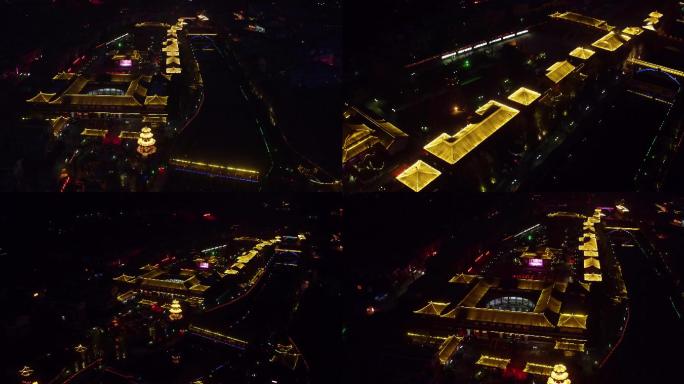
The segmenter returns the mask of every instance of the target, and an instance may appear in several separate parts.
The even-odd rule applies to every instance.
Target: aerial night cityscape
[[[0,187],[0,256],[3,261],[0,384],[577,384],[680,383],[684,333],[684,0],[1,0],[0,35],[5,41],[0,59]]]
[[[340,189],[339,158],[330,149],[339,149],[339,113],[341,102],[341,5],[338,0],[294,0],[283,2],[260,0],[221,1],[199,0],[37,0],[15,1],[3,1],[3,35],[11,40],[2,53],[0,83],[3,106],[1,139],[3,144],[1,189],[13,191],[246,191],[279,190],[332,191]]]
[[[12,352],[4,357],[1,383],[298,383],[321,382],[335,370],[330,349],[339,339],[339,281],[336,272],[341,250],[341,205],[332,198],[294,199],[243,199],[239,201],[182,199],[172,204],[123,198],[105,202],[94,198],[86,207],[69,200],[50,199],[35,206],[46,210],[51,205],[62,205],[48,213],[25,214],[23,209],[6,209],[0,215],[6,235],[1,252],[7,268],[26,272],[7,275],[3,287],[3,345],[12,346]]]
[[[681,284],[682,268],[681,250],[684,240],[684,199],[633,195],[577,194],[528,195],[523,193],[512,195],[435,196],[428,199],[413,199],[396,195],[355,196],[346,203],[344,223],[345,263],[351,274],[344,293],[343,343],[347,357],[346,382],[433,383],[637,383],[679,381],[671,370],[681,362],[680,346],[683,339],[684,288]]]
[[[343,113],[343,172],[346,189],[352,192],[395,191],[460,191],[464,192],[519,191],[682,191],[682,86],[684,75],[684,2],[673,0],[535,0],[524,1],[470,0],[447,1],[415,0],[381,0],[370,2],[348,0],[345,4],[345,20],[355,18],[355,28],[344,28],[345,103]]]

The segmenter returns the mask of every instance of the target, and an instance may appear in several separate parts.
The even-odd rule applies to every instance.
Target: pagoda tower
[[[177,299],[173,299],[169,313],[170,311],[169,318],[173,321],[180,320],[182,317],[182,309],[178,300]]]
[[[156,141],[152,132],[151,128],[147,127],[143,127],[140,134],[137,142],[138,146],[137,151],[145,157],[152,154],[156,152],[156,148],[155,145]]]
[[[547,384],[570,384],[572,380],[568,379],[569,373],[568,375],[567,368],[562,364],[557,364],[553,366],[553,370],[550,375],[547,381]]]
[[[38,384],[38,381],[36,379],[34,370],[28,366],[25,366],[20,370],[18,372],[20,379],[20,383],[23,384]]]
[[[78,370],[82,368],[85,368],[87,362],[86,353],[88,348],[84,346],[80,344],[74,347],[74,351],[79,354],[80,357],[80,361],[77,361],[76,365],[77,369]]]

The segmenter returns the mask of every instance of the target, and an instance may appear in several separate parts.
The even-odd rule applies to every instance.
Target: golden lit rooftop
[[[608,25],[606,21],[594,18],[580,14],[572,12],[556,12],[550,16],[553,18],[557,18],[585,25],[604,30],[609,31],[616,27]]]
[[[170,56],[166,58],[166,65],[175,64],[180,65],[180,60],[178,56]]]
[[[520,88],[510,95],[509,94],[508,99],[523,105],[528,106],[538,98],[542,95],[537,92],[530,89],[524,87],[520,87]]]
[[[37,95],[27,100],[28,103],[49,103],[52,98],[57,94],[55,93],[47,93],[39,92]]]
[[[345,126],[349,131],[348,135],[344,139],[342,155],[342,162],[345,163],[351,159],[368,150],[380,142],[380,140],[368,126],[364,124],[345,124]]]
[[[83,136],[103,137],[105,136],[108,131],[109,130],[97,129],[84,129],[81,134]]]
[[[54,80],[71,80],[75,75],[74,73],[64,72],[60,72],[54,76],[53,79]]]
[[[479,123],[469,124],[453,136],[443,133],[424,147],[425,150],[429,152],[450,164],[454,164],[483,142],[519,113],[519,110],[510,107],[506,105],[493,100],[490,100],[476,111],[477,114],[482,115],[493,109],[493,112]]]
[[[577,47],[570,52],[569,55],[580,59],[586,60],[590,58],[595,52],[592,50],[585,48],[581,47]]]
[[[614,51],[619,48],[623,43],[614,32],[610,32],[605,35],[598,40],[593,43],[592,42],[592,46],[608,51]]]
[[[553,370],[553,366],[545,364],[537,363],[527,362],[523,370],[525,372],[531,374],[539,375],[544,376],[548,376]]]
[[[455,335],[451,335],[440,345],[438,353],[438,358],[442,364],[446,364],[450,360],[452,356],[459,346],[463,338]]]
[[[557,325],[558,327],[586,329],[587,315],[581,314],[573,314],[561,313]]]
[[[468,293],[459,303],[459,307],[475,307],[477,304],[488,291],[492,285],[484,280],[480,280]]]
[[[450,283],[455,283],[468,284],[474,279],[478,277],[477,275],[472,275],[460,273],[449,280]]]
[[[150,96],[146,96],[144,103],[144,105],[160,105],[164,106],[167,105],[168,97],[169,96],[165,96],[154,95]]]
[[[593,282],[601,282],[602,280],[602,275],[598,273],[585,273],[584,276],[584,281]]]
[[[545,281],[541,280],[525,279],[519,279],[517,282],[517,289],[523,290],[527,290],[540,291],[547,287],[549,285]]]
[[[560,340],[556,340],[554,347],[554,349],[559,350],[563,350],[583,352],[585,351],[585,343],[583,342],[570,341]]]
[[[121,139],[136,140],[138,139],[140,134],[139,132],[131,131],[121,131],[118,136]]]
[[[598,247],[597,243],[596,238],[589,238],[589,240],[582,244],[578,246],[578,250],[583,251],[598,251]]]
[[[637,27],[627,27],[623,29],[622,32],[629,35],[636,36],[640,35],[643,31],[641,28]]]
[[[485,355],[481,355],[481,356],[476,363],[478,365],[493,367],[502,369],[506,369],[511,359],[496,357]]]
[[[587,258],[585,258],[583,262],[584,266],[584,268],[594,267],[595,268],[600,269],[600,263],[598,259],[591,257]]]
[[[419,314],[433,315],[437,316],[451,303],[438,302],[430,301],[427,305],[422,308],[413,312]]]
[[[663,14],[657,11],[652,11],[654,12],[649,13],[649,17],[657,18],[661,18],[663,15]]]
[[[555,83],[557,83],[570,74],[575,68],[574,66],[567,61],[560,61],[555,63],[548,68],[547,67],[547,72],[546,76]]]
[[[460,309],[465,311],[465,319],[472,321],[514,325],[517,326],[523,326],[545,328],[553,328],[553,325],[543,313],[527,312],[519,312],[485,308],[475,308],[469,307]],[[441,317],[448,317],[455,318],[456,314],[451,311]]]
[[[421,160],[419,160],[409,167],[396,177],[397,180],[416,192],[418,192],[424,188],[438,177],[442,173]]]

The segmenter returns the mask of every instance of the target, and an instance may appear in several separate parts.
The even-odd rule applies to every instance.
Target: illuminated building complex
[[[265,240],[254,238],[235,238],[234,243],[238,246],[250,246],[246,250],[235,253],[227,253],[228,246],[217,246],[201,251],[201,255],[191,260],[175,260],[167,257],[159,263],[154,265],[148,264],[141,267],[138,275],[122,274],[114,279],[124,292],[117,296],[121,302],[137,299],[147,304],[155,304],[159,301],[172,300],[182,300],[195,307],[202,307],[212,303],[219,297],[225,296],[230,292],[235,293],[248,289],[262,275],[269,256],[274,252],[275,245],[281,241],[277,239]]]
[[[648,63],[639,63],[635,57],[647,28],[657,24],[662,15],[655,11],[644,21],[645,25],[616,27],[602,20],[571,12],[557,12],[549,15],[550,22],[538,27],[505,34],[446,53],[441,56],[441,64],[420,62],[407,66],[407,84],[399,95],[392,94],[385,100],[371,99],[348,108],[344,116],[343,164],[349,177],[349,188],[364,190],[447,190],[454,188],[485,191],[504,189],[516,189],[522,175],[526,173],[527,156],[544,147],[556,147],[561,141],[553,135],[565,125],[572,129],[577,122],[571,112],[581,103],[585,113],[597,96],[591,90],[628,73],[628,64],[648,67]],[[494,86],[488,84],[481,90],[470,86],[461,90],[431,83],[427,90],[419,80],[421,75],[428,78],[440,67],[450,68],[460,76],[459,84],[486,76],[482,68],[469,75],[470,61],[477,58],[470,55],[480,55],[480,60],[501,68],[497,73],[512,73]],[[526,58],[523,68],[513,69],[496,61],[505,44]],[[389,150],[394,137],[368,121],[384,121],[385,117],[393,122],[386,122],[402,133],[404,146]],[[457,99],[457,105],[448,110],[434,111],[432,104],[446,104],[441,98]],[[549,36],[568,37],[556,47],[547,46]],[[432,177],[427,178],[414,169],[432,167]],[[482,93],[478,97],[466,93],[466,89]],[[439,55],[428,60],[440,61]],[[541,163],[545,154],[535,159]],[[479,81],[478,83],[493,83],[497,81]],[[436,116],[424,115],[427,110]],[[540,46],[544,47],[544,52],[538,52]]]
[[[135,177],[141,173],[149,177],[155,174],[159,160],[164,161],[168,149],[167,140],[175,138],[179,129],[168,124],[185,113],[180,108],[186,103],[188,82],[195,83],[191,76],[182,76],[184,66],[190,65],[186,52],[190,51],[184,29],[188,18],[180,18],[174,25],[161,22],[141,22],[131,27],[127,33],[91,48],[53,76],[51,82],[40,87],[37,92],[26,100],[27,105],[26,114],[22,119],[36,122],[50,130],[51,140],[61,141],[75,133],[80,134],[81,140],[69,145],[73,156],[60,175],[63,188],[71,181],[93,178],[91,159],[83,154],[90,152],[83,147],[99,147],[101,143],[119,151],[114,159],[124,157],[128,159],[128,167],[119,170],[121,187],[133,187]],[[95,163],[103,167],[117,166],[108,163],[94,151]],[[164,156],[149,158],[161,149]],[[149,160],[142,163],[138,159]]]
[[[448,364],[454,353],[466,342],[482,355],[476,365],[506,369],[512,364],[527,373],[549,377],[564,383],[568,375],[555,369],[553,364],[580,356],[597,343],[592,332],[592,307],[587,304],[592,300],[607,300],[605,284],[614,284],[601,278],[601,259],[611,257],[604,254],[601,208],[589,215],[558,212],[550,214],[540,223],[505,239],[500,247],[479,256],[465,271],[457,273],[423,303],[417,303],[407,335],[410,340],[420,345],[431,345],[437,348],[436,357],[442,364]],[[490,349],[492,344],[508,342],[524,345],[514,354],[505,348]]]

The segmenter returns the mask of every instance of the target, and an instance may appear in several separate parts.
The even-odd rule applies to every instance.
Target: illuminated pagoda
[[[553,366],[553,370],[550,375],[547,381],[547,384],[570,384],[571,380],[568,378],[569,374],[568,375],[567,368],[562,364],[557,364]]]
[[[174,321],[182,319],[182,309],[180,305],[180,303],[177,299],[173,299],[171,306],[169,310],[169,319],[173,320]]]
[[[74,351],[78,353],[80,356],[80,362],[76,362],[77,371],[80,365],[80,368],[85,368],[86,362],[86,357],[87,347],[86,347],[81,344],[80,344],[75,347],[74,346]]]
[[[34,374],[34,370],[28,366],[24,366],[21,370],[18,371],[20,378],[22,384],[38,384],[38,382],[35,378]]]
[[[152,154],[156,152],[156,148],[155,145],[156,141],[152,132],[151,128],[147,127],[143,127],[139,136],[137,143],[138,143],[138,147],[137,151],[145,157]]]

